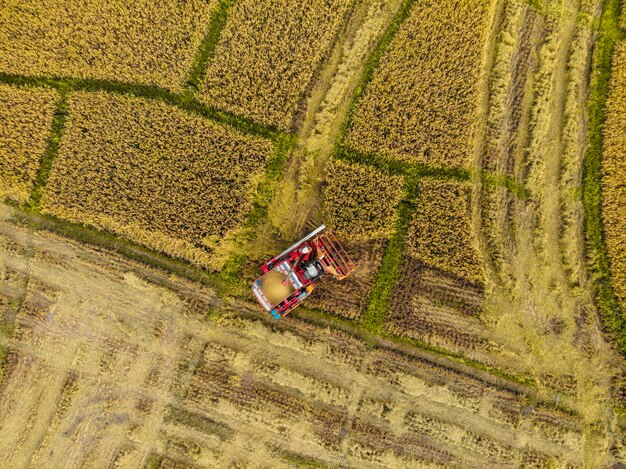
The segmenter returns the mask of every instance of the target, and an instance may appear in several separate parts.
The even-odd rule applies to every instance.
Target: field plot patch
[[[390,318],[386,326],[390,331],[456,350],[471,350],[487,347],[483,326],[477,318],[481,311],[484,298],[484,277],[470,216],[470,185],[462,183],[430,179],[423,179],[418,185],[419,197],[416,213],[410,227],[404,259],[400,268],[400,275],[393,294]]]
[[[624,182],[626,178],[626,42],[622,42],[617,47],[614,53],[609,96],[607,103],[607,119],[604,132],[604,151],[602,161],[602,196],[603,203],[602,210],[606,244],[611,266],[612,279],[616,293],[621,303],[622,310],[626,315],[626,186]]]
[[[60,77],[69,77],[115,80],[162,86],[176,91],[181,88],[208,26],[210,15],[217,2],[213,0],[139,0],[130,2],[115,0],[106,2],[69,0],[58,1],[53,4],[44,0],[30,0],[26,2],[7,1],[0,5],[0,71],[13,74]]]
[[[209,105],[251,118],[260,123],[288,130],[295,126],[300,116],[304,98],[312,86],[314,77],[321,63],[329,53],[355,0],[318,0],[303,2],[296,0],[243,0],[235,3],[206,74],[201,93],[201,99]]]
[[[333,228],[342,241],[349,254],[358,266],[357,270],[348,278],[340,282],[329,278],[322,281],[314,293],[311,304],[331,312],[353,319],[358,319],[366,306],[369,294],[373,286],[376,273],[381,263],[385,245],[395,229],[397,217],[397,207],[404,193],[402,177],[388,175],[380,171],[369,167],[333,160],[327,166],[326,186],[323,191],[323,212],[327,224]]]
[[[60,97],[56,91],[36,88],[23,89],[4,85],[0,85],[0,198],[7,197],[18,202],[27,202],[34,184],[37,172],[45,152],[56,104]]]
[[[348,145],[365,153],[375,153],[406,161],[442,166],[460,167],[468,164],[472,149],[478,101],[478,86],[484,46],[491,21],[491,0],[474,0],[461,2],[428,0],[417,2],[383,57],[354,114],[346,140]]]
[[[42,203],[43,211],[74,222],[85,223],[123,235],[146,246],[204,266],[213,267],[210,254],[222,237],[240,225],[251,206],[256,186],[273,147],[270,141],[248,136],[166,105],[137,98],[103,93],[75,93],[69,99],[69,119]]]
[[[241,304],[222,302],[208,289],[44,232],[34,232],[8,221],[15,211],[4,207],[0,224],[0,273],[17,272],[28,280],[21,290],[2,289],[1,293],[18,304],[14,331],[0,340],[8,352],[0,385],[0,426],[5,430],[0,446],[6,466],[79,466],[88,461],[98,467],[137,467],[147,461],[163,467],[248,466],[293,467],[294,457],[328,466],[369,467],[427,466],[484,467],[527,465],[534,461],[553,466],[581,465],[581,429],[576,417],[529,403],[529,398],[447,366],[378,347],[373,349],[345,332],[318,327],[296,319],[276,323]]]

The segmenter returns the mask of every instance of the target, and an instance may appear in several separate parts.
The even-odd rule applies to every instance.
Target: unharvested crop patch
[[[287,130],[292,128],[300,117],[299,113],[305,95],[312,85],[312,81],[320,64],[328,54],[344,22],[347,13],[353,5],[353,0],[319,0],[304,2],[296,0],[244,0],[235,3],[208,70],[202,87],[201,98],[208,104],[255,120],[261,123]]]
[[[24,202],[28,200],[49,138],[54,111],[60,95],[54,90],[35,88],[29,89],[0,85],[0,198],[7,197],[18,202]]]
[[[368,167],[336,160],[330,162],[327,167],[326,184],[323,195],[323,207],[326,219],[336,232],[345,238],[357,241],[379,238],[388,238],[393,232],[397,216],[397,207],[403,195],[403,178],[398,176],[390,176],[378,170]]]
[[[340,282],[330,279],[321,283],[312,299],[312,305],[352,319],[358,319],[367,305],[368,296],[373,286],[377,270],[380,266],[386,242],[394,231],[397,218],[397,207],[404,194],[402,177],[389,175],[370,167],[348,163],[338,160],[332,160],[326,167],[326,183],[323,193],[323,210],[325,222],[334,229],[341,238],[349,254],[358,266],[357,270],[348,278]]]
[[[166,105],[137,98],[103,93],[75,93],[69,99],[69,119],[61,141],[60,152],[52,170],[42,204],[44,211],[70,221],[84,223],[115,232],[147,246],[174,256],[185,258],[197,264],[212,267],[211,252],[225,235],[240,226],[252,204],[256,185],[263,173],[264,165],[272,150],[271,142],[246,135]]]
[[[478,86],[484,46],[491,18],[492,2],[488,0],[474,0],[461,2],[428,0],[416,2],[408,18],[402,26],[381,61],[378,69],[366,90],[353,116],[347,138],[347,145],[363,152],[380,154],[411,162],[418,162],[440,166],[463,166],[469,164],[476,121],[478,98]]]
[[[607,120],[604,129],[604,146],[602,162],[602,194],[603,198],[602,217],[605,234],[605,241],[611,265],[611,271],[614,288],[621,305],[623,314],[626,314],[626,188],[625,182],[626,178],[626,42],[621,42],[616,48],[614,54],[609,97],[607,103]]]
[[[215,0],[138,0],[130,2],[119,0],[105,2],[69,0],[58,1],[53,4],[44,0],[30,0],[26,2],[7,1],[0,4],[0,71],[16,74],[56,77],[69,77],[115,80],[161,86],[174,90],[180,89],[193,62],[195,54],[204,36],[211,13],[216,4]]]

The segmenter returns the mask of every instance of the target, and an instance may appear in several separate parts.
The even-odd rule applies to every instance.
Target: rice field
[[[38,170],[45,153],[51,129],[53,116],[60,97],[58,93],[53,90],[45,89],[29,89],[0,85],[0,198],[7,198],[16,202],[26,202],[29,198],[34,185]]]
[[[476,111],[478,103],[478,89],[483,51],[491,19],[493,2],[486,0],[472,0],[463,2],[427,0],[416,3],[384,55],[354,112],[346,139],[348,145],[366,154],[373,153],[404,161],[416,162],[437,166],[463,167],[469,164],[472,154],[472,142],[476,127]]]
[[[10,1],[0,4],[0,71],[8,74],[54,77],[68,77],[84,79],[110,80],[158,86],[177,91],[181,91],[205,33],[210,16],[217,3],[213,0],[162,0],[158,1],[142,0],[130,2],[115,0],[109,2],[66,0],[57,1],[52,4],[44,0]]]
[[[248,117],[258,122],[285,130],[294,129],[302,118],[304,99],[313,86],[313,81],[320,65],[328,55],[355,0],[317,0],[306,2],[294,0],[243,0],[235,3],[230,14],[230,18],[221,36],[203,82],[200,98],[209,105]]]
[[[212,266],[211,254],[227,234],[241,225],[254,200],[256,188],[272,150],[271,142],[244,134],[160,103],[132,97],[103,93],[73,93],[68,100],[68,121],[60,143],[60,150],[51,173],[42,202],[43,211],[67,220],[90,225],[122,235],[156,250],[208,267]]]
[[[0,450],[6,467],[617,467],[626,460],[626,399],[623,356],[598,292],[609,283],[624,303],[621,192],[623,42],[618,44],[610,71],[606,55],[620,36],[616,0],[492,1],[271,0],[108,3],[64,1],[50,5],[31,0],[0,5],[0,190],[6,202],[0,206]],[[322,223],[331,227],[359,268],[341,283],[326,275],[303,305],[278,322],[257,306],[249,290],[263,263]],[[598,258],[590,249],[589,163],[596,148],[601,150],[602,225],[611,272],[598,272]],[[604,85],[608,87],[607,122],[602,127]]]
[[[623,208],[626,203],[626,189],[624,182],[626,175],[626,143],[624,131],[626,120],[624,112],[626,101],[626,42],[621,42],[617,47],[614,53],[609,98],[607,105],[607,120],[604,133],[604,150],[602,162],[602,186],[603,196],[602,217],[605,233],[605,240],[610,261],[613,284],[624,314],[626,314],[626,212]]]

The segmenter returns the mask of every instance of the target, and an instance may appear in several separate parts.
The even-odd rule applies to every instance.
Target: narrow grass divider
[[[43,192],[48,180],[53,163],[58,154],[61,137],[64,129],[67,116],[67,100],[68,94],[66,89],[62,87],[60,90],[60,98],[57,104],[53,118],[52,126],[46,149],[39,166],[29,202],[28,203],[29,207],[33,209],[39,209]]]
[[[128,94],[138,97],[160,101],[183,110],[217,122],[223,125],[231,127],[245,134],[267,138],[273,140],[286,133],[274,127],[259,124],[252,120],[207,106],[200,102],[190,92],[178,94],[166,89],[155,86],[120,82],[112,80],[82,79],[67,77],[52,78],[39,76],[35,77],[29,77],[4,73],[0,72],[0,83],[17,86],[46,87],[69,91],[102,91],[120,94]]]
[[[606,0],[599,27],[599,35],[594,56],[591,87],[588,109],[589,115],[589,143],[584,162],[583,189],[583,200],[585,211],[585,221],[588,255],[590,257],[595,275],[594,284],[596,291],[595,299],[603,318],[604,323],[613,337],[616,345],[621,354],[626,356],[626,320],[614,292],[611,281],[610,265],[604,242],[604,235],[601,209],[602,205],[601,164],[603,145],[603,130],[606,117],[606,103],[608,96],[611,71],[613,50],[618,41],[626,39],[626,33],[619,28],[620,12],[620,0]]]
[[[209,23],[209,27],[205,35],[195,58],[187,79],[187,86],[195,91],[199,90],[201,81],[204,76],[210,60],[213,55],[220,38],[221,33],[228,19],[230,7],[234,4],[234,0],[219,0],[211,16]]]
[[[384,254],[383,259],[370,295],[369,301],[360,323],[367,331],[378,334],[382,333],[384,322],[389,312],[392,295],[395,286],[404,252],[404,248],[414,210],[412,205],[403,200],[398,209],[398,218],[395,231],[389,241]]]

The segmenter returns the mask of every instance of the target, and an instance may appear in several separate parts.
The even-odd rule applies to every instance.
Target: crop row
[[[205,77],[200,98],[208,104],[240,115],[244,115],[264,124],[278,127],[286,130],[291,129],[298,118],[304,96],[310,89],[318,67],[328,54],[354,0],[318,0],[303,2],[296,0],[275,0],[271,1],[241,0],[234,5]]]
[[[74,93],[69,98],[69,117],[61,140],[59,154],[52,169],[42,204],[43,211],[71,221],[83,223],[118,233],[154,249],[210,267],[210,252],[227,233],[239,226],[251,207],[256,187],[272,148],[271,142],[243,134],[160,103],[132,97],[99,93]]]
[[[445,1],[428,0],[416,2],[408,18],[403,24],[381,60],[380,65],[356,109],[347,137],[348,145],[365,153],[376,153],[411,162],[417,162],[435,165],[460,167],[468,164],[472,153],[472,144],[477,119],[478,83],[491,13],[491,0]]]
[[[138,0],[130,2],[119,0],[104,2],[95,1],[63,0],[52,3],[44,0],[29,0],[25,2],[3,2],[0,7],[0,71],[15,74],[56,77],[70,77],[115,80],[162,86],[174,90],[180,90],[202,40],[211,14],[216,4],[215,0]]]
[[[624,182],[626,176],[626,42],[622,42],[617,45],[614,53],[609,95],[607,102],[607,120],[604,129],[604,146],[602,162],[602,216],[605,233],[605,241],[611,265],[613,283],[615,291],[624,311],[626,312],[626,188]]]
[[[42,89],[22,89],[4,85],[0,85],[0,199],[7,197],[18,202],[24,202],[28,200],[43,156],[45,151],[56,104],[59,98],[57,91]]]

